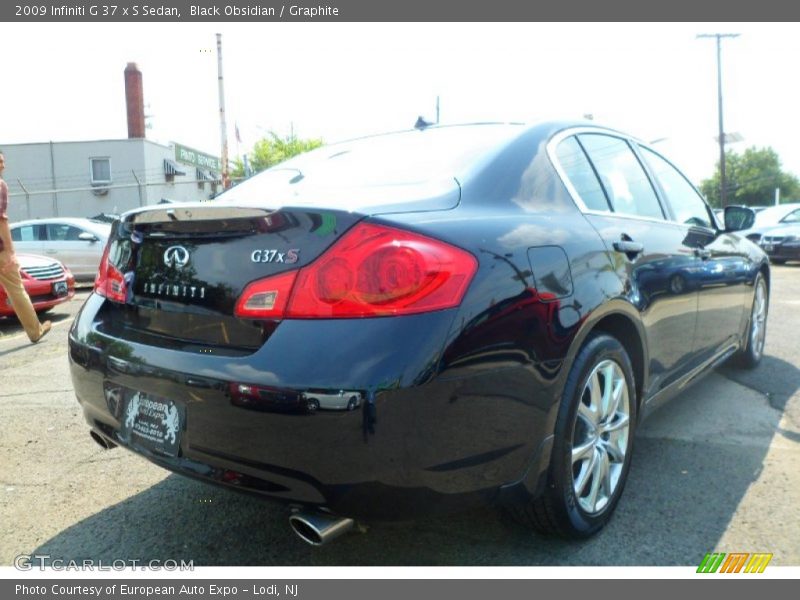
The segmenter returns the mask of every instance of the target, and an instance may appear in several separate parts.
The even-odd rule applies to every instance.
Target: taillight
[[[126,301],[127,289],[123,273],[110,262],[109,258],[109,254],[111,243],[109,243],[104,250],[94,285],[94,291],[100,295],[104,296],[110,300],[123,303]]]
[[[248,318],[264,318],[269,319],[282,318],[286,309],[291,291],[297,275],[297,271],[293,271],[254,282],[247,286],[237,302],[234,313],[239,317]]]
[[[347,233],[313,263],[299,270],[256,281],[247,287],[237,303],[235,315],[247,318],[343,318],[387,316],[413,314],[455,307],[460,303],[477,269],[477,261],[472,254],[443,242],[417,234],[380,225],[360,224]]]

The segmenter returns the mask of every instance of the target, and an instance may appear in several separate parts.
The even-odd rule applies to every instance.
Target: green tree
[[[323,145],[323,139],[301,139],[294,136],[281,137],[271,130],[267,136],[256,142],[252,150],[248,155],[252,171],[256,173],[282,162],[294,156],[314,149]],[[240,159],[235,159],[231,173],[232,178],[240,178],[244,176],[244,165]]]
[[[780,187],[780,197],[783,202],[788,202],[800,197],[800,181],[796,176],[782,170],[780,160],[775,150],[770,147],[761,148],[750,147],[741,155],[732,150],[726,151],[726,166],[727,196],[728,204],[735,204],[753,206],[774,204],[775,189]],[[712,206],[721,207],[720,190],[720,168],[718,162],[713,177],[702,182],[700,188]]]

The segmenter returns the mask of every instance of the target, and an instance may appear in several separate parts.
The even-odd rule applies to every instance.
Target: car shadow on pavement
[[[718,374],[704,380],[649,419],[638,436],[630,477],[614,518],[602,533],[589,540],[569,541],[528,533],[498,511],[488,508],[441,517],[429,517],[411,521],[369,523],[366,532],[354,531],[320,548],[309,547],[290,531],[286,507],[171,474],[155,485],[68,528],[36,548],[34,554],[47,554],[53,559],[74,560],[93,559],[108,564],[116,560],[160,560],[193,561],[193,565],[309,565],[424,565],[697,565],[706,552],[713,551],[727,531],[749,488],[759,477],[781,414],[754,392],[739,388]],[[725,413],[736,417],[741,407],[736,402],[754,405],[756,443],[742,443],[736,438],[725,438],[729,427]],[[764,366],[799,382],[796,367],[769,357]]]
[[[750,370],[738,369],[732,365],[725,365],[719,368],[719,372],[728,378],[744,386],[766,395],[771,406],[778,410],[784,410],[786,403],[800,388],[800,370],[794,365],[774,356],[765,355],[757,368]]]

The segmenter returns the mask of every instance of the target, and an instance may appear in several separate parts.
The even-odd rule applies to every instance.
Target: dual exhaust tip
[[[353,529],[356,523],[350,518],[344,518],[319,512],[299,510],[290,514],[289,523],[295,534],[308,544],[315,546],[321,546]]]
[[[354,519],[341,517],[316,511],[296,510],[290,515],[289,520],[290,525],[295,534],[307,543],[313,546],[321,546],[352,530],[355,525]],[[95,442],[104,449],[111,449],[117,446],[92,429],[89,434]]]

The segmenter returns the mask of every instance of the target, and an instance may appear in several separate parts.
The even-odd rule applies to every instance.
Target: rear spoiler
[[[222,205],[210,206],[206,203],[174,205],[154,208],[137,209],[124,214],[121,219],[124,225],[195,221],[203,221],[229,219],[258,218],[266,217],[278,211],[272,209],[249,207],[226,206]]]

